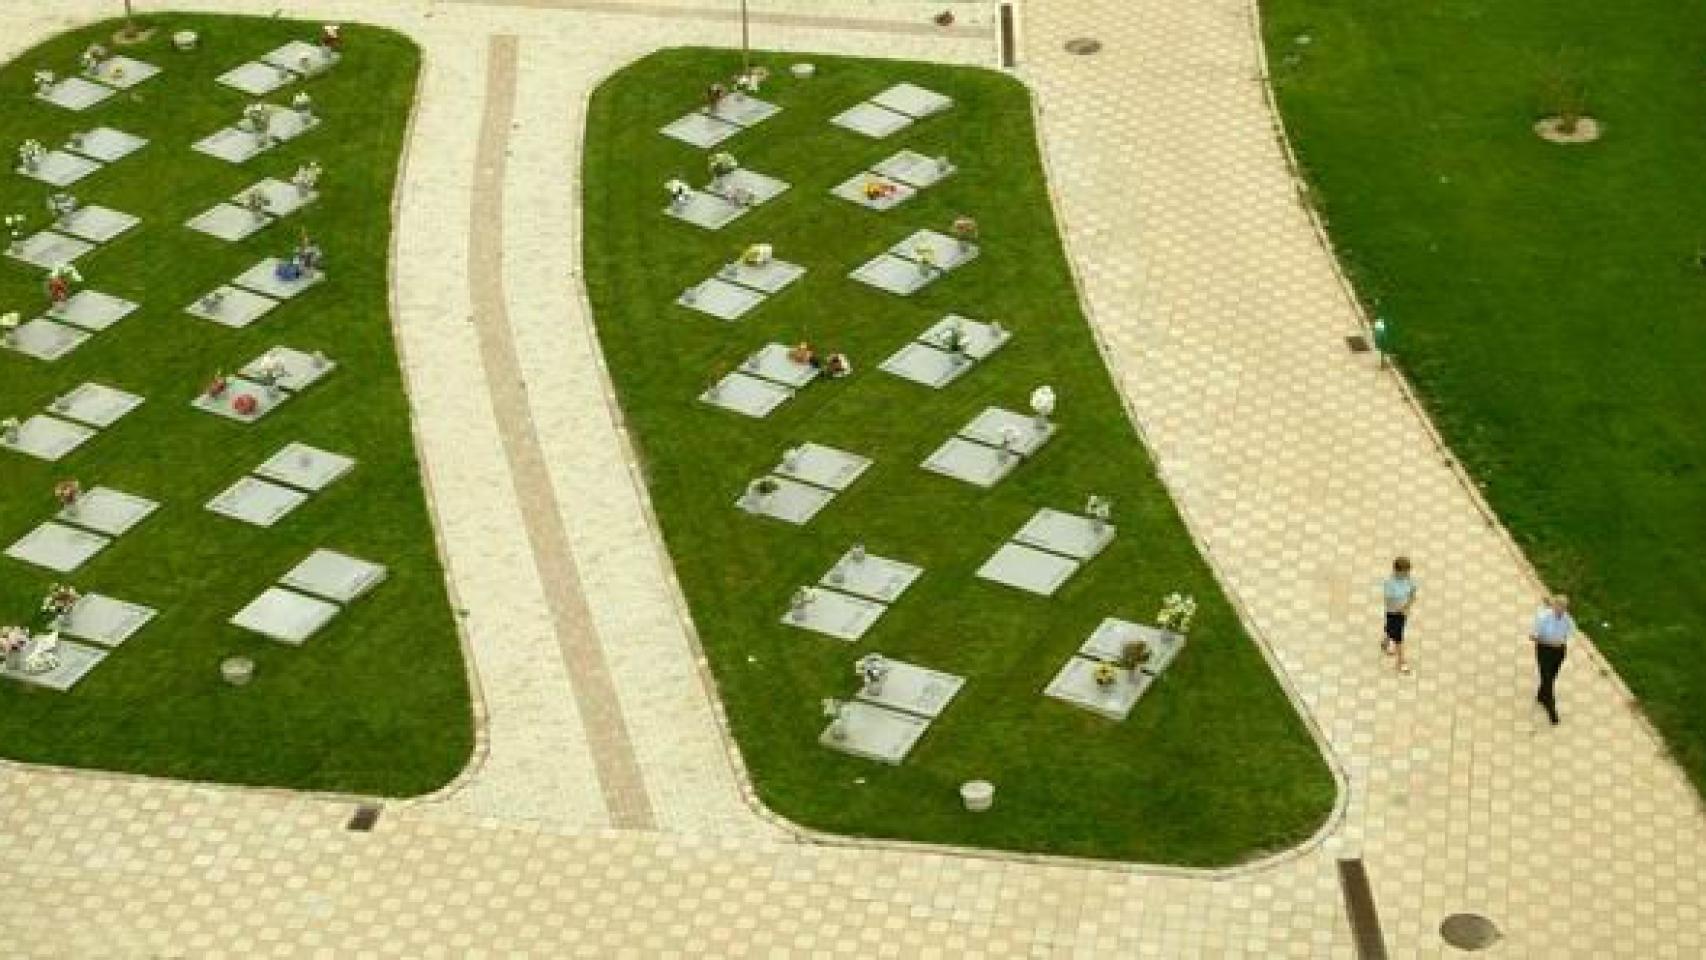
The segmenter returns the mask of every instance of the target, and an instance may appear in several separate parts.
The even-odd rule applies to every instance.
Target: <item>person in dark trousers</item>
[[[1535,617],[1531,632],[1531,639],[1534,643],[1539,675],[1539,684],[1536,699],[1546,710],[1552,724],[1557,725],[1560,721],[1556,705],[1554,683],[1566,657],[1568,643],[1574,632],[1575,624],[1569,613],[1569,597],[1559,594],[1547,599]]]
[[[1408,674],[1412,671],[1406,661],[1404,650],[1405,628],[1417,594],[1418,585],[1411,573],[1411,562],[1406,556],[1399,556],[1394,561],[1391,575],[1383,582],[1383,591],[1385,615],[1381,649],[1388,655],[1396,654],[1396,666],[1399,673]]]

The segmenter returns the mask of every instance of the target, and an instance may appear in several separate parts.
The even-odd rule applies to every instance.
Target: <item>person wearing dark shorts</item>
[[[1392,574],[1383,582],[1383,594],[1385,609],[1385,618],[1381,649],[1387,654],[1396,656],[1396,667],[1399,673],[1410,674],[1411,669],[1406,661],[1404,651],[1405,629],[1418,589],[1418,584],[1411,574],[1411,562],[1406,556],[1398,556],[1393,563]]]

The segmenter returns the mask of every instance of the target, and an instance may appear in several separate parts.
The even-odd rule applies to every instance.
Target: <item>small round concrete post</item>
[[[995,791],[994,784],[984,780],[972,780],[961,785],[960,793],[966,809],[971,812],[983,812],[989,810],[992,805]]]
[[[221,676],[229,685],[238,686],[246,684],[252,679],[256,665],[253,660],[247,657],[233,656],[222,661],[220,665]]]

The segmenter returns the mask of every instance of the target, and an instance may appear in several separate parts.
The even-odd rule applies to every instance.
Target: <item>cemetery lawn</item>
[[[1609,6],[1587,0],[1371,5],[1340,0],[1266,0],[1265,39],[1286,124],[1340,255],[1364,299],[1394,324],[1396,354],[1452,445],[1552,587],[1574,595],[1576,615],[1633,690],[1697,786],[1706,791],[1706,595],[1698,571],[1706,509],[1706,276],[1694,259],[1706,249],[1706,198],[1698,184],[1706,158],[1706,102],[1697,39],[1706,29],[1706,7],[1644,0]],[[1543,142],[1529,127],[1557,107],[1547,90],[1559,76],[1585,84],[1587,112],[1607,125],[1601,142],[1566,147]]]
[[[789,181],[793,189],[714,233],[665,217],[664,182],[675,175],[703,185],[707,153],[660,135],[658,128],[696,107],[707,84],[738,72],[739,53],[684,48],[651,55],[615,74],[593,96],[587,129],[585,179],[586,273],[601,343],[642,458],[656,511],[741,750],[764,803],[795,822],[827,832],[1191,866],[1232,864],[1297,844],[1320,825],[1333,804],[1335,784],[1314,743],[1187,534],[1126,415],[1081,312],[1048,202],[1026,90],[1011,78],[981,69],[813,56],[819,75],[805,82],[788,75],[793,56],[760,55],[773,74],[762,95],[784,111],[721,145],[750,169]],[[1202,604],[1188,648],[1123,723],[1044,697],[1041,690],[1105,616],[1151,623],[1165,593],[1193,593]],[[867,651],[964,676],[967,684],[903,764],[892,768],[820,747],[823,697],[853,698],[855,658]],[[976,579],[973,572],[1041,506],[1080,512],[1089,493],[1112,497],[1118,539],[1049,599]],[[795,587],[814,582],[858,539],[874,554],[922,565],[926,572],[858,644],[780,624]],[[988,491],[924,471],[917,464],[986,405],[1025,412],[1031,389],[1047,382],[1059,392],[1058,437]],[[733,501],[791,445],[812,440],[874,458],[872,468],[803,528],[742,513]],[[812,383],[765,420],[750,419],[695,401],[702,390],[764,343],[805,341],[852,357],[852,378]],[[944,231],[963,212],[981,224],[983,256],[906,299],[849,280],[848,271],[922,226]],[[949,312],[1005,323],[1014,341],[949,387],[936,391],[877,370],[885,357]],[[675,297],[755,242],[774,243],[776,256],[808,267],[805,278],[736,323],[725,323],[672,304]],[[903,148],[952,156],[960,172],[887,213],[876,213],[829,194],[832,186]],[[949,94],[957,105],[882,141],[831,127],[829,117],[901,80]],[[998,785],[994,810],[975,816],[961,810],[958,785],[980,777]]]
[[[79,199],[141,216],[142,225],[77,262],[88,287],[137,301],[142,308],[54,364],[0,350],[0,416],[27,417],[82,381],[96,381],[146,396],[144,405],[54,465],[0,450],[0,537],[8,544],[54,513],[53,483],[68,476],[161,501],[160,510],[68,576],[0,557],[0,624],[30,620],[49,584],[59,582],[158,608],[160,615],[67,694],[0,679],[0,752],[10,759],[203,780],[397,796],[430,792],[456,775],[472,752],[472,719],[466,675],[422,487],[388,314],[390,199],[420,58],[414,44],[396,33],[355,26],[346,29],[346,57],[329,74],[286,87],[264,99],[279,104],[307,88],[325,122],[293,141],[237,167],[190,151],[190,143],[236,120],[252,98],[214,83],[218,73],[294,39],[314,41],[319,24],[274,19],[158,14],[154,39],[117,51],[162,67],[162,74],[81,114],[33,100],[32,72],[75,73],[78,55],[90,42],[110,42],[115,21],[72,31],[28,52],[0,69],[0,211],[27,213],[33,231],[45,225],[48,187],[12,172],[16,146],[28,137],[56,147],[73,131],[104,124],[149,138],[149,145],[69,188]],[[318,546],[386,564],[390,577],[299,648],[271,641],[226,624],[236,611]],[[356,457],[356,469],[267,530],[212,514],[203,504],[292,440]],[[185,315],[184,306],[268,255],[288,255],[300,226],[322,244],[331,278],[242,331]],[[216,370],[231,371],[277,344],[322,351],[340,365],[335,373],[254,425],[242,425],[189,406]],[[186,229],[183,221],[267,176],[285,179],[310,159],[325,165],[320,201],[235,245]],[[0,308],[36,317],[43,307],[42,270],[0,259]],[[257,676],[243,689],[223,684],[218,664],[232,654],[254,658]],[[179,28],[201,32],[201,50],[180,54],[168,39]]]

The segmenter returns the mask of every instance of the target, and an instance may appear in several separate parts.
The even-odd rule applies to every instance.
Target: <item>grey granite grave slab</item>
[[[6,348],[38,359],[51,362],[61,358],[89,339],[90,334],[81,330],[43,318],[35,318],[21,325],[13,331],[9,341],[0,341]]]
[[[708,230],[718,230],[742,215],[748,208],[730,201],[721,196],[701,191],[689,191],[682,201],[669,203],[663,210],[669,216]]]
[[[945,157],[933,158],[911,150],[901,150],[873,167],[873,172],[918,189],[928,188],[956,172],[957,168]]]
[[[963,244],[957,239],[933,230],[921,229],[893,246],[888,252],[893,256],[918,261],[924,259],[918,255],[921,247],[927,247],[934,252],[934,266],[943,271],[951,271],[977,258],[981,252],[976,244]]]
[[[62,508],[54,519],[114,538],[122,535],[140,523],[159,508],[159,503],[142,497],[98,485],[84,493],[74,508]]]
[[[74,643],[62,642],[57,647],[58,664],[54,669],[35,674],[11,669],[0,662],[0,676],[62,692],[68,691],[90,673],[108,654],[104,651]]]
[[[128,90],[160,73],[162,69],[152,64],[122,55],[112,55],[101,62],[92,73],[91,78],[99,82],[121,90]]]
[[[238,377],[230,377],[225,391],[217,396],[211,396],[204,392],[191,401],[191,405],[201,410],[244,423],[252,423],[261,419],[292,396],[283,390],[271,391],[257,383]],[[246,395],[254,397],[256,402],[254,410],[246,415],[235,408],[236,398]]]
[[[98,244],[109,242],[140,223],[139,217],[98,205],[87,205],[62,218],[54,224],[54,229],[81,239]]]
[[[341,57],[339,53],[322,46],[294,40],[269,52],[261,58],[263,62],[278,68],[309,76],[323,72],[336,64]]]
[[[327,549],[317,549],[280,579],[281,585],[342,604],[353,602],[385,580],[388,570],[382,565]]]
[[[725,376],[716,384],[700,395],[700,401],[753,418],[762,418],[767,416],[781,404],[793,396],[794,389],[738,372],[733,372]]]
[[[20,171],[26,176],[41,182],[58,187],[68,186],[99,170],[103,164],[76,154],[54,149],[42,156],[35,168]]]
[[[6,549],[6,555],[18,560],[62,573],[71,573],[112,542],[108,537],[50,521],[41,524]]]
[[[13,245],[7,252],[8,257],[48,270],[59,266],[73,263],[76,259],[94,248],[94,244],[49,230],[43,230]]]
[[[845,704],[840,724],[841,738],[834,736],[837,725],[833,723],[820,735],[819,743],[830,748],[864,758],[892,765],[899,765],[922,737],[930,721],[914,715],[893,710],[874,704],[855,701]]]
[[[879,369],[899,377],[938,389],[944,387],[972,369],[976,364],[969,357],[948,352],[926,344],[914,342],[907,344],[880,364]]]
[[[1047,423],[1039,430],[1037,418],[996,407],[987,407],[959,431],[959,436],[995,447],[1003,446],[1003,429],[1012,430],[1013,439],[1011,449],[1025,457],[1033,455],[1053,436],[1058,428],[1052,423]]]
[[[704,191],[737,203],[744,201],[752,205],[759,205],[768,202],[789,189],[791,185],[785,181],[746,169],[740,168],[713,180]]]
[[[893,603],[923,572],[922,567],[870,554],[856,561],[850,549],[821,579],[819,583],[847,592],[885,603]]]
[[[1012,332],[996,324],[980,322],[951,313],[934,324],[918,337],[919,342],[928,343],[947,349],[951,339],[951,330],[957,326],[961,335],[961,351],[976,360],[985,359],[1012,340]]]
[[[318,192],[311,190],[303,190],[294,184],[267,177],[247,189],[233,196],[231,203],[241,206],[247,196],[258,192],[266,198],[267,202],[266,212],[278,217],[285,217],[314,202],[318,197]]]
[[[807,271],[804,267],[782,260],[773,259],[759,267],[737,261],[726,265],[718,272],[718,279],[742,285],[769,294],[775,294],[804,275]]]
[[[149,140],[113,128],[102,126],[82,133],[80,140],[68,141],[64,149],[104,163],[112,163],[146,146]]]
[[[810,483],[814,485],[837,491],[845,490],[873,464],[870,458],[828,446],[807,442],[784,453],[781,461],[774,471],[777,475]]]
[[[770,342],[743,361],[741,368],[743,372],[791,387],[801,387],[818,377],[822,371],[808,363],[797,362],[790,357],[790,347]]]
[[[885,138],[911,124],[912,118],[869,102],[862,102],[833,117],[830,123],[843,128],[876,139]]]
[[[989,487],[1003,479],[1015,469],[1022,459],[1017,455],[1006,454],[995,448],[954,436],[936,449],[921,465],[926,470],[981,487]]]
[[[701,112],[694,112],[678,119],[659,129],[664,135],[703,149],[710,148],[739,133],[743,128],[738,124],[708,116]]]
[[[1079,561],[1018,544],[1008,543],[999,548],[977,571],[976,576],[1035,594],[1050,596],[1081,566]]]
[[[876,211],[886,211],[904,203],[917,192],[914,188],[895,179],[867,172],[858,174],[844,181],[830,191],[834,195]],[[880,184],[889,191],[885,194],[873,197],[866,192],[871,184]]]
[[[256,97],[264,96],[296,80],[298,75],[290,71],[271,64],[258,61],[249,61],[232,68],[216,78],[216,82]]]
[[[35,98],[76,112],[80,112],[98,104],[115,95],[117,91],[111,87],[82,78],[73,76],[61,78],[44,92],[37,90]]]
[[[1095,674],[1100,662],[1076,656],[1070,658],[1045,689],[1045,695],[1077,706],[1115,721],[1124,720],[1154,680],[1148,674],[1140,672],[1134,675],[1123,669],[1117,669],[1114,683],[1104,686],[1096,683]]]
[[[932,719],[938,717],[948,704],[964,685],[965,681],[963,677],[891,659],[888,663],[889,671],[878,685],[866,683],[857,694],[859,700]]]
[[[309,496],[297,490],[252,477],[243,477],[206,503],[206,510],[256,526],[269,527],[305,502]]]
[[[934,91],[909,83],[899,83],[871,98],[871,102],[879,106],[913,118],[923,118],[950,108],[954,104],[952,99]]]
[[[86,382],[56,398],[48,407],[54,415],[77,421],[96,428],[108,427],[143,403],[145,398],[120,389],[93,382]]]
[[[193,143],[193,150],[233,164],[241,164],[271,147],[270,142],[264,142],[253,133],[228,126]]]
[[[1086,517],[1045,508],[1038,511],[1013,537],[1014,541],[1086,561],[1098,554],[1115,538],[1116,528],[1110,524],[1100,524]]]
[[[321,120],[311,114],[296,110],[275,106],[271,112],[268,133],[280,142],[287,142],[320,125]]]
[[[713,107],[702,108],[701,112],[710,117],[737,125],[744,128],[753,126],[773,116],[781,110],[779,106],[742,92],[734,91],[726,95]]]
[[[908,296],[939,277],[942,270],[923,267],[915,261],[901,258],[885,253],[879,255],[851,272],[850,276],[859,281],[897,295]]]
[[[340,608],[329,602],[273,586],[265,591],[229,619],[231,624],[278,641],[298,645],[306,641],[338,614]]]
[[[83,595],[74,606],[61,629],[62,634],[110,648],[119,646],[142,629],[158,613],[153,608],[120,600],[97,593],[89,593]]]
[[[77,292],[64,301],[51,307],[47,313],[48,318],[73,325],[94,332],[105,330],[132,313],[137,309],[137,303],[90,289],[85,289]]]
[[[726,321],[737,320],[765,300],[764,294],[746,287],[716,278],[710,278],[685,290],[676,300],[677,304]]]
[[[186,308],[186,313],[233,328],[245,328],[276,307],[280,301],[238,287],[222,286],[216,290],[222,296],[217,305],[209,307],[203,297]]]
[[[782,478],[771,477],[779,489],[769,495],[760,497],[749,491],[743,491],[734,504],[738,507],[750,513],[769,517],[798,525],[804,525],[830,502],[835,494],[824,489]]]
[[[848,642],[857,642],[887,610],[886,605],[863,598],[827,589],[817,588],[816,598],[802,607],[789,609],[780,617],[781,623],[816,632]]]
[[[0,439],[0,448],[8,449],[47,461],[57,461],[95,435],[96,431],[82,425],[43,415],[30,416],[20,425],[16,439],[11,441]]]
[[[318,492],[350,472],[357,463],[353,458],[298,442],[292,442],[274,454],[253,471],[256,476],[290,485],[307,491]]]
[[[279,278],[276,272],[281,260],[276,257],[268,257],[247,270],[234,280],[232,284],[281,300],[287,300],[324,281],[325,275],[319,271],[303,275],[291,281]]]
[[[277,381],[278,385],[293,392],[302,392],[337,369],[337,363],[321,355],[310,354],[287,346],[274,346],[264,354],[247,363],[239,372],[245,378],[259,379],[261,366],[269,354],[283,370]]]
[[[1184,645],[1185,640],[1183,636],[1150,626],[1110,617],[1103,620],[1078,651],[1079,656],[1102,661],[1116,662],[1122,657],[1125,646],[1129,643],[1141,640],[1149,646],[1150,657],[1143,667],[1143,671],[1151,675],[1159,675],[1170,665]]]
[[[275,218],[266,212],[258,214],[244,207],[222,202],[185,222],[189,228],[228,242],[237,242],[272,224]]]

